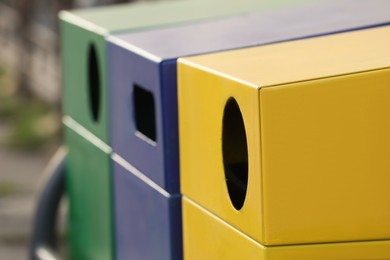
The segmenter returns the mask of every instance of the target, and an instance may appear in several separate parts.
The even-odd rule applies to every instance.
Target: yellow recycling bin
[[[258,47],[223,52],[180,59],[178,69],[179,120],[181,165],[181,188],[184,195],[262,245],[288,245],[390,239],[390,26]]]
[[[217,260],[235,260],[239,259],[252,260],[328,260],[332,259],[343,260],[386,260],[390,259],[390,240],[384,241],[374,241],[354,242],[301,245],[275,246],[263,246],[244,234],[208,212],[186,197],[183,197],[183,220],[184,260],[210,259]]]

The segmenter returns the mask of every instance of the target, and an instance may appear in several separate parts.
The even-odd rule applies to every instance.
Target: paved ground
[[[54,150],[42,152],[28,153],[13,152],[0,146],[0,259],[22,260],[27,259],[29,239],[32,227],[32,218],[40,185],[42,181],[42,173]]]
[[[13,153],[0,147],[0,182],[2,191],[0,197],[0,259],[27,259],[27,245],[30,234],[32,217],[34,209],[35,199],[38,186],[38,181],[46,162],[46,158],[40,154],[21,154]]]

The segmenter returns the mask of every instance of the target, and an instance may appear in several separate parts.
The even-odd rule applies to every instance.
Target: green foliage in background
[[[58,113],[54,110],[52,105],[36,98],[27,98],[18,96],[14,94],[6,95],[0,93],[0,123],[3,128],[7,130],[5,140],[0,140],[2,145],[4,145],[11,149],[22,150],[34,150],[39,149],[51,142],[58,137],[59,122]],[[0,79],[6,76],[3,70],[0,67]]]
[[[4,197],[11,196],[21,191],[20,187],[15,183],[12,182],[0,181],[0,198]]]
[[[0,120],[4,120],[9,125],[10,129],[8,137],[5,144],[11,148],[32,150],[31,149],[39,149],[53,137],[53,131],[47,131],[47,123],[45,119],[51,117],[52,109],[47,103],[37,100],[23,100],[22,98],[14,97],[0,97]],[[52,129],[52,126],[48,127]]]

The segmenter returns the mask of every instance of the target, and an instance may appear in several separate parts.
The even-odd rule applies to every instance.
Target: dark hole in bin
[[[138,131],[150,139],[156,142],[156,126],[155,109],[155,105],[153,93],[143,88],[138,85],[134,85],[133,99],[136,128]]]
[[[225,178],[230,199],[235,209],[240,210],[244,203],[246,195],[248,179],[248,159],[247,144],[245,128],[241,112],[238,104],[235,99],[231,97],[227,102],[224,110],[222,136],[223,164],[224,164]]]
[[[97,55],[96,49],[94,44],[90,44],[88,54],[88,80],[89,88],[88,86],[89,96],[89,102],[91,114],[94,121],[97,122],[99,121],[100,104],[101,86],[99,70],[99,61]]]

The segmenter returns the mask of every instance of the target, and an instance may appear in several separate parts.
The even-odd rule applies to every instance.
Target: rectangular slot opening
[[[156,125],[155,108],[155,104],[154,97],[152,92],[145,89],[138,85],[134,85],[133,97],[134,111],[135,123],[137,131],[138,131],[151,140],[156,142]]]

